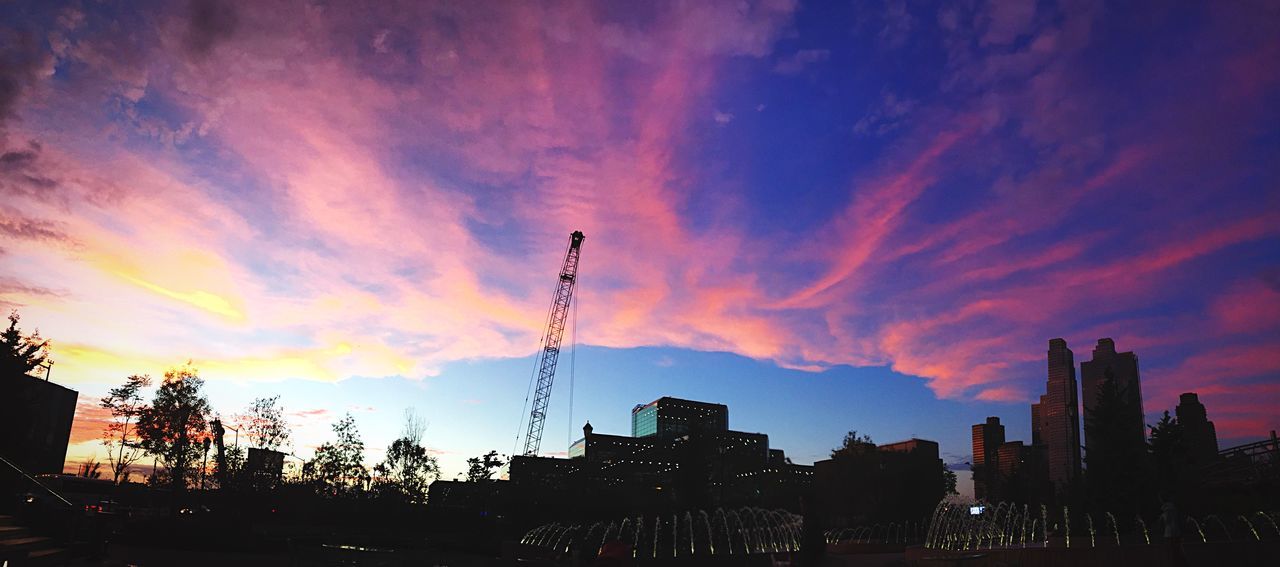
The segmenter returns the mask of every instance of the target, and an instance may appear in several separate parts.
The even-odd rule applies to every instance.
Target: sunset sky
[[[196,2],[5,2],[0,7],[0,306],[53,340],[53,380],[81,392],[70,459],[102,454],[100,396],[127,377],[192,361],[205,379],[213,408],[230,417],[259,396],[279,394],[296,432],[292,452],[307,459],[345,411],[355,416],[375,464],[412,407],[430,423],[425,438],[452,478],[469,457],[514,448],[539,335],[570,231],[584,231],[574,354],[562,357],[542,448],[560,455],[588,418],[598,432],[628,434],[630,407],[667,395],[729,404],[731,428],[763,432],[799,464],[822,458],[852,428],[884,443],[916,436],[938,440],[949,463],[969,461],[969,426],[1000,415],[1011,439],[1030,440],[1029,403],[1044,391],[1047,341],[1062,336],[1082,362],[1102,336],[1139,355],[1149,423],[1186,391],[1199,392],[1224,446],[1262,438],[1280,426],[1280,39],[1280,7],[1274,2],[1032,2],[431,2]]]

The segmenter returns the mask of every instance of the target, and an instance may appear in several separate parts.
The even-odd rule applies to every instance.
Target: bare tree
[[[253,446],[261,449],[278,450],[289,442],[290,432],[283,409],[279,404],[279,395],[255,399],[247,412],[239,417]]]
[[[140,445],[135,423],[146,407],[140,390],[151,385],[151,378],[146,375],[134,375],[127,378],[125,384],[109,391],[108,395],[102,398],[100,405],[111,412],[112,419],[104,432],[103,444],[107,447],[107,456],[113,476],[113,481],[118,484],[128,480],[128,468],[145,454]]]

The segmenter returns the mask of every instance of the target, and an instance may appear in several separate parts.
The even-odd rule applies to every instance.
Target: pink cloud
[[[1222,331],[1229,334],[1246,333],[1256,333],[1274,329],[1280,325],[1280,291],[1260,281],[1255,280],[1234,286],[1214,300],[1208,309]]]
[[[101,407],[98,399],[86,397],[78,400],[69,443],[73,444],[101,440],[108,425],[113,421],[110,411]]]
[[[912,120],[872,163],[833,187],[847,202],[798,234],[761,234],[735,216],[742,203],[717,194],[718,213],[693,219],[688,155],[725,85],[727,60],[771,64],[773,45],[790,29],[794,2],[720,3],[663,4],[646,21],[614,21],[592,6],[535,7],[380,6],[356,18],[341,4],[317,11],[254,3],[236,4],[237,27],[190,55],[181,15],[157,17],[153,44],[81,31],[94,23],[68,24],[55,43],[57,65],[92,67],[82,90],[41,83],[49,102],[29,102],[9,139],[43,141],[21,173],[57,185],[57,191],[9,190],[15,204],[0,211],[5,270],[22,274],[21,289],[71,289],[56,298],[24,293],[25,314],[60,340],[60,369],[93,383],[195,357],[212,379],[341,379],[350,375],[428,377],[453,360],[526,355],[536,347],[550,286],[569,230],[586,231],[579,294],[581,343],[617,347],[664,345],[738,353],[816,372],[835,364],[882,365],[925,379],[938,396],[998,401],[1028,399],[1040,388],[1044,341],[1051,336],[1115,336],[1180,368],[1168,380],[1191,388],[1211,363],[1170,352],[1199,338],[1240,340],[1259,349],[1221,359],[1234,366],[1214,375],[1214,387],[1235,388],[1273,369],[1263,354],[1280,300],[1262,284],[1226,282],[1227,296],[1174,284],[1237,247],[1275,240],[1280,218],[1255,203],[1206,204],[1205,191],[1175,171],[1208,143],[1191,116],[1219,93],[1176,96],[1155,112],[1135,107],[1133,125],[1111,129],[1100,111],[1117,104],[1077,63],[1097,14],[1081,8],[1038,19],[1035,4],[992,6],[974,29],[952,20],[951,61],[940,89],[961,97],[956,105],[913,103]],[[1272,48],[1215,67],[1241,117],[1258,110],[1274,78],[1262,71]],[[98,109],[105,93],[124,107],[121,118],[47,112],[49,105]],[[1233,151],[1234,113],[1211,144]],[[1133,213],[1103,227],[1085,223],[1106,209]],[[1134,312],[1173,302],[1194,306],[1172,316]],[[170,117],[147,116],[144,100],[174,109]],[[246,336],[286,336],[284,343],[245,342]],[[973,183],[972,199],[955,199],[960,183]],[[1139,224],[1162,214],[1187,222]],[[1150,73],[1178,76],[1167,61]],[[1182,330],[1203,319],[1215,330]],[[156,144],[117,143],[136,135]]]

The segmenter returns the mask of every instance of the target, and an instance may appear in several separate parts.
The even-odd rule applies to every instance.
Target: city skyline
[[[1029,405],[1045,392],[1044,345],[1056,336],[1079,348],[1107,337],[1140,357],[1146,424],[1178,405],[1181,392],[1198,392],[1224,448],[1280,428],[1280,277],[1280,129],[1280,44],[1259,5],[1208,3],[1174,13],[1163,7],[1031,4],[830,6],[777,2],[489,7],[415,6],[351,7],[222,2],[113,6],[23,2],[0,5],[4,91],[0,110],[0,309],[20,311],[23,328],[54,340],[51,380],[81,392],[69,466],[97,452],[105,417],[95,401],[131,374],[159,375],[188,361],[199,369],[214,409],[230,417],[256,398],[278,394],[296,430],[294,451],[305,459],[343,413],[353,412],[375,463],[412,407],[430,423],[425,437],[451,479],[474,455],[514,451],[532,362],[566,233],[586,233],[570,334],[578,349],[561,360],[547,422],[544,454],[562,454],[588,418],[598,431],[629,432],[627,408],[669,395],[735,407],[735,429],[765,432],[799,464],[824,458],[849,429],[888,443],[916,437],[937,440],[948,464],[969,460],[971,425],[998,414],[1011,439],[1032,441]]]

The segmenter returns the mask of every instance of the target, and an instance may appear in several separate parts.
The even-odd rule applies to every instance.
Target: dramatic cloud
[[[844,46],[808,50],[791,1],[661,3],[652,6],[506,3],[307,4],[199,1],[145,12],[45,8],[4,33],[0,153],[0,299],[57,340],[58,374],[94,387],[191,359],[210,380],[335,382],[353,377],[431,377],[452,361],[526,356],[536,348],[551,283],[570,230],[585,231],[578,342],[607,347],[666,346],[735,353],[815,372],[835,365],[884,366],[923,379],[939,397],[985,402],[1027,401],[1040,393],[1046,340],[1063,335],[1082,358],[1101,335],[1140,351],[1151,411],[1170,406],[1180,388],[1199,388],[1223,428],[1260,426],[1280,393],[1251,386],[1276,380],[1279,217],[1273,133],[1280,42],[1248,5],[1214,5],[1193,22],[1129,13],[1153,26],[1134,32],[1110,29],[1103,5],[995,2],[928,15],[911,3],[891,2],[840,27],[860,34],[851,69]],[[1107,57],[1121,43],[1181,36],[1176,49],[1134,47],[1130,58]],[[319,408],[296,414],[303,421],[329,418]]]

